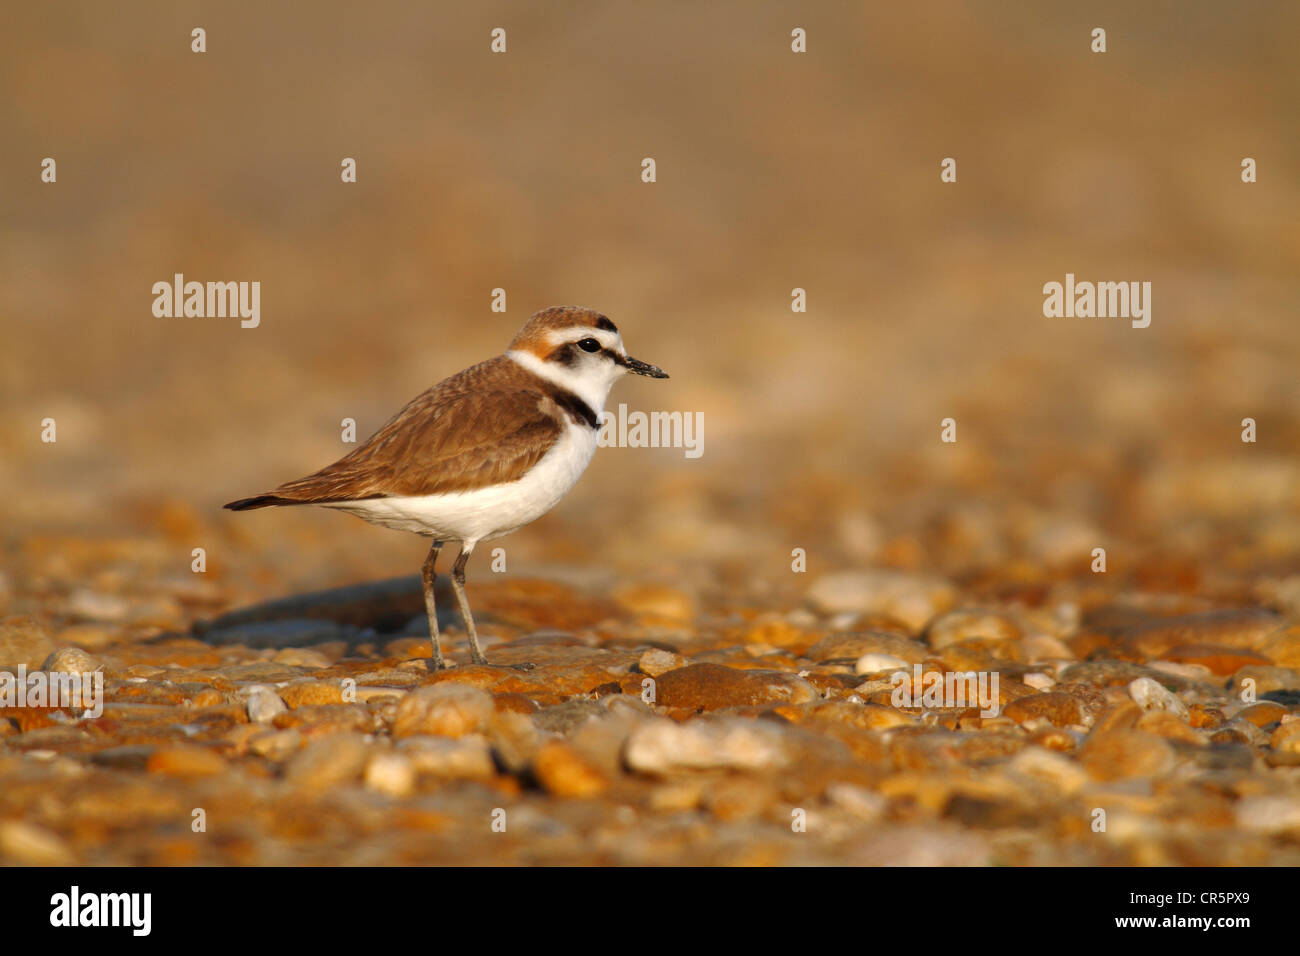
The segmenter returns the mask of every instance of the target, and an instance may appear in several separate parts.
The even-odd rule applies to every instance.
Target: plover
[[[549,511],[567,493],[590,462],[597,444],[599,418],[613,383],[626,372],[657,378],[669,377],[657,367],[628,356],[615,323],[592,309],[556,306],[533,314],[512,340],[506,352],[446,378],[411,401],[369,439],[343,458],[308,476],[283,484],[267,493],[230,502],[223,507],[239,511],[274,505],[315,504],[351,513],[373,523],[430,537],[433,541],[421,571],[435,670],[444,667],[434,600],[434,565],[444,544],[455,540],[461,547],[450,577],[475,664],[484,662],[465,591],[465,564],[478,543],[511,533]]]

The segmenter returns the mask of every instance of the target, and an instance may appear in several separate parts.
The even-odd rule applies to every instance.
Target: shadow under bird
[[[373,523],[430,537],[433,542],[422,568],[423,591],[431,636],[434,669],[444,668],[434,601],[435,562],[444,543],[455,540],[461,547],[450,577],[475,663],[485,663],[465,592],[465,566],[476,544],[511,533],[554,508],[588,466],[597,445],[600,416],[613,383],[627,372],[657,378],[669,377],[663,370],[628,356],[615,323],[591,309],[556,306],[533,314],[513,339],[506,352],[446,378],[411,401],[367,441],[341,459],[308,476],[288,482],[267,493],[230,502],[223,507],[239,511],[269,506],[313,504],[348,512]]]

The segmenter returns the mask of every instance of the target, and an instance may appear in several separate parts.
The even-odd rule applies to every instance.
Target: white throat
[[[544,379],[572,392],[584,401],[599,416],[604,410],[606,400],[614,381],[624,372],[621,367],[613,365],[609,373],[604,372],[583,374],[543,360],[529,351],[511,349],[505,355],[522,367]]]

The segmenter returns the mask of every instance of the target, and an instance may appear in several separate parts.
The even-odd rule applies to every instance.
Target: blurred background
[[[632,354],[665,367],[670,381],[622,381],[610,405],[704,413],[704,456],[688,460],[679,449],[602,449],[575,491],[549,516],[505,541],[512,572],[668,583],[694,597],[787,603],[817,574],[853,564],[939,571],[976,592],[1029,599],[1052,577],[1086,579],[1090,548],[1108,547],[1111,575],[1092,586],[1242,598],[1300,571],[1300,329],[1299,57],[1300,7],[1291,2],[957,3],[466,4],[49,3],[0,12],[0,271],[0,525],[4,530],[0,602],[22,613],[83,587],[147,602],[165,624],[198,608],[416,571],[423,542],[308,508],[234,515],[219,508],[341,457],[340,419],[355,418],[362,439],[429,384],[501,350],[531,312],[556,303],[594,306],[619,324]],[[230,319],[154,318],[151,285],[177,273],[188,279],[261,282],[261,327],[247,331]],[[1070,272],[1082,280],[1151,281],[1153,322],[1044,318],[1042,286]],[[209,576],[190,575],[191,548],[207,549]],[[809,576],[789,573],[794,547],[807,548]],[[958,420],[957,444],[939,442],[941,418]],[[507,29],[508,53],[489,53],[492,28]],[[939,182],[942,158],[957,159],[958,183]],[[357,159],[358,182],[340,183],[342,158]],[[1089,52],[1095,26],[1107,29],[1108,53]],[[493,288],[507,289],[508,313],[489,311]],[[38,178],[45,156],[57,159],[57,185]],[[207,29],[207,53],[189,51],[193,27]],[[807,289],[807,314],[791,313],[792,288]],[[790,52],[792,28],[807,30],[807,54]],[[1258,443],[1242,444],[1242,418],[1258,421]],[[1240,181],[1245,156],[1258,161],[1258,184]],[[656,159],[658,182],[641,183],[642,158]],[[57,420],[57,444],[40,442],[45,417]]]

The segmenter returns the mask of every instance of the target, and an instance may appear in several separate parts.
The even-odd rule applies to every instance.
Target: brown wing
[[[496,358],[451,377],[415,398],[368,440],[345,457],[311,475],[284,484],[269,493],[225,505],[235,511],[275,504],[319,503],[394,496],[412,496],[454,492],[515,480],[534,466],[559,436],[563,424],[553,401],[513,373],[514,363]]]

